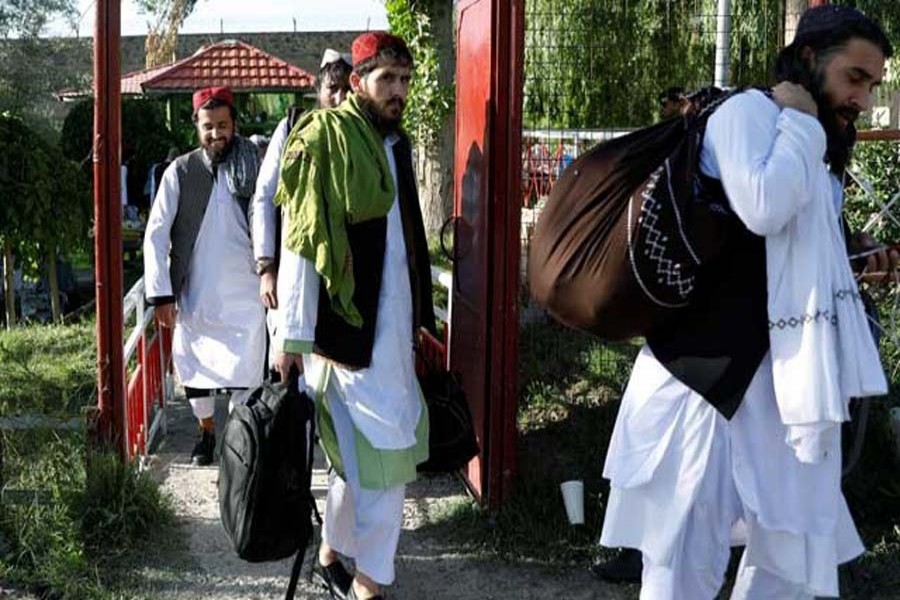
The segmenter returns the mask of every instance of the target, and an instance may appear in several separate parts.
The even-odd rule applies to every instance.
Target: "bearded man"
[[[394,580],[394,560],[402,522],[405,485],[416,478],[416,465],[428,457],[428,417],[413,367],[414,339],[420,325],[434,331],[429,257],[418,201],[409,140],[399,127],[409,89],[413,60],[404,40],[382,32],[368,32],[358,37],[352,44],[353,71],[349,77],[353,93],[337,108],[314,112],[296,125],[286,144],[276,202],[284,208],[286,223],[278,284],[283,316],[283,354],[275,361],[284,377],[292,367],[305,372],[305,384],[316,398],[320,439],[333,470],[329,482],[321,544],[313,571],[337,598],[381,598],[381,588]],[[356,568],[352,578],[338,559],[338,553],[354,559]]]
[[[277,282],[282,221],[274,203],[285,144],[290,131],[303,116],[298,107],[292,107],[287,116],[280,121],[273,134],[261,165],[255,193],[250,205],[250,217],[256,269],[260,277],[260,299],[268,311],[267,319],[274,350],[280,351],[277,340],[279,329]],[[324,52],[318,73],[316,107],[320,109],[333,108],[341,104],[350,90],[349,78],[352,67],[350,56],[329,48]]]
[[[755,90],[738,94],[724,103],[708,120],[700,160],[701,172],[719,182],[735,218],[727,246],[698,281],[696,301],[681,314],[647,336],[623,398],[603,472],[612,485],[600,543],[639,549],[643,553],[642,600],[713,599],[722,585],[732,543],[746,546],[731,598],[796,599],[839,596],[837,567],[864,551],[841,490],[841,423],[847,420],[849,399],[884,394],[886,383],[848,256],[841,216],[844,174],[855,138],[853,123],[868,108],[893,49],[879,26],[852,7],[826,6],[807,10],[799,22],[795,40],[777,58],[778,83],[770,96]],[[882,251],[871,256],[870,270],[894,271],[898,256]]]
[[[249,202],[255,188],[259,161],[256,145],[236,134],[234,98],[228,87],[204,88],[193,94],[194,119],[201,147],[178,158],[166,169],[149,217],[144,240],[145,293],[162,326],[173,328],[173,355],[175,369],[200,425],[200,438],[192,452],[192,464],[203,466],[212,464],[215,450],[214,401],[217,389],[230,390],[232,404],[245,402],[251,390],[261,385],[264,372],[265,346],[265,311],[258,297],[259,277],[255,272],[247,215]]]

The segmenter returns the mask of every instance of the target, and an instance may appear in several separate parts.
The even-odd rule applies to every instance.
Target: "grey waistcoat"
[[[175,166],[179,183],[179,194],[178,207],[170,233],[170,252],[169,271],[173,296],[178,299],[189,271],[193,249],[207,208],[214,183],[213,168],[201,147],[176,159]],[[246,217],[249,199],[239,199],[243,212]]]

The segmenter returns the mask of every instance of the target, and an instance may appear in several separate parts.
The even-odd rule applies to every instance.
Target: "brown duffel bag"
[[[647,334],[654,325],[688,304],[702,265],[719,251],[724,243],[727,220],[733,218],[719,181],[700,175],[698,161],[706,123],[713,110],[732,94],[712,89],[693,95],[690,113],[597,145],[568,166],[554,186],[532,236],[527,273],[534,298],[560,322],[608,340],[622,340]]]

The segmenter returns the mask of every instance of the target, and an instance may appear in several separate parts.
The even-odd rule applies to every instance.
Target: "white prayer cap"
[[[352,65],[352,59],[350,55],[345,53],[341,53],[333,49],[329,48],[324,52],[320,66],[320,70],[324,69],[327,66],[339,60],[342,60],[349,65]]]

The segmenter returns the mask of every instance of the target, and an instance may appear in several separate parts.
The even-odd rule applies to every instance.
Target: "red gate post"
[[[465,474],[474,494],[492,510],[497,510],[510,492],[515,469],[518,337],[518,279],[521,196],[521,106],[524,27],[523,0],[459,0],[457,23],[457,96],[454,204],[455,225],[452,323],[450,329],[450,368],[459,375],[471,409],[482,452],[469,465]]]
[[[97,441],[103,446],[115,450],[124,459],[127,455],[125,431],[125,376],[123,360],[123,314],[122,219],[120,200],[120,140],[121,134],[120,107],[120,0],[97,0],[94,39],[94,121],[93,156],[94,178],[94,217],[98,376],[98,404]]]

